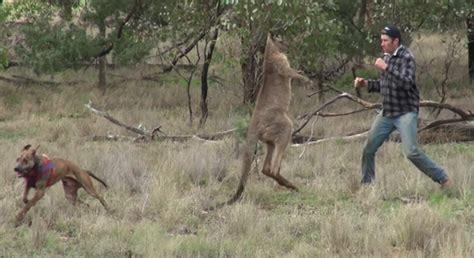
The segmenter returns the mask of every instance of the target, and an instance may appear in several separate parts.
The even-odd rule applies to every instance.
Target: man
[[[375,178],[375,154],[384,141],[388,138],[391,132],[395,130],[399,131],[401,138],[403,151],[407,158],[420,170],[444,188],[448,188],[452,186],[452,180],[448,178],[445,171],[424,154],[422,150],[417,146],[417,120],[419,108],[419,93],[415,81],[415,61],[413,56],[409,50],[401,43],[401,35],[399,29],[394,26],[387,26],[381,32],[381,47],[384,53],[384,59],[378,57],[375,62],[375,67],[381,71],[380,79],[376,80],[368,80],[357,76],[354,81],[354,86],[358,88],[367,86],[369,92],[379,92],[382,96],[382,111],[376,116],[369,133],[367,141],[363,150],[362,163],[362,184],[369,184]]]

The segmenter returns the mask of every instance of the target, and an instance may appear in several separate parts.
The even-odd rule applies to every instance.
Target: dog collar
[[[24,176],[26,180],[28,185],[31,187],[36,187],[38,183],[43,184],[43,181],[46,186],[50,186],[55,173],[55,166],[53,162],[45,155],[44,154],[42,158],[35,158],[35,164],[29,172]]]

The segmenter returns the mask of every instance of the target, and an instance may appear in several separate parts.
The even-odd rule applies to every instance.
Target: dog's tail
[[[90,171],[86,171],[89,175],[105,186],[107,188],[108,186],[103,180],[99,178]]]

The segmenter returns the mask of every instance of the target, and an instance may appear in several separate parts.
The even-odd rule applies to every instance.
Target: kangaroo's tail
[[[256,146],[257,142],[257,139],[252,138],[248,138],[247,141],[244,151],[242,161],[241,176],[239,184],[237,189],[235,193],[226,203],[228,205],[234,204],[236,201],[240,200],[250,173],[251,167],[251,163],[252,165],[255,155]]]
[[[91,172],[90,171],[86,171],[89,175],[105,186],[107,188],[108,186],[103,180],[99,178]]]
[[[257,138],[254,139],[247,137],[247,141],[245,145],[242,162],[241,176],[239,184],[237,189],[235,193],[228,201],[220,203],[216,205],[205,208],[206,211],[210,211],[214,210],[219,209],[226,205],[231,205],[240,200],[245,187],[246,182],[249,176],[251,165],[254,159],[256,150]]]

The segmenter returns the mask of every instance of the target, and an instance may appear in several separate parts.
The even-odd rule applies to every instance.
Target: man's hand
[[[375,67],[383,71],[386,71],[388,65],[385,62],[382,58],[377,58],[374,65],[375,65]]]
[[[367,80],[361,77],[356,77],[354,80],[354,88],[358,89],[359,88],[363,88],[361,87],[367,86]]]

